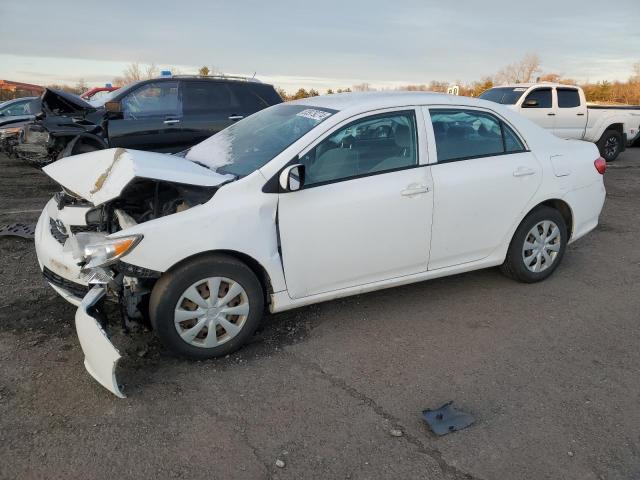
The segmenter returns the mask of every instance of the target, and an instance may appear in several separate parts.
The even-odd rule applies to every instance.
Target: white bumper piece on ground
[[[78,338],[85,356],[84,363],[86,369],[100,384],[120,398],[125,398],[118,385],[115,374],[117,363],[121,357],[118,351],[112,344],[98,321],[91,313],[94,307],[106,295],[106,286],[94,286],[83,299],[76,312],[75,321]]]

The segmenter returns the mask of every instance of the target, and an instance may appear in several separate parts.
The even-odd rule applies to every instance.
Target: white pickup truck
[[[595,143],[604,159],[612,162],[622,151],[640,138],[640,106],[610,106],[587,104],[583,90],[577,86],[549,83],[529,83],[494,87],[482,93],[480,98],[506,105],[561,138],[586,140]]]

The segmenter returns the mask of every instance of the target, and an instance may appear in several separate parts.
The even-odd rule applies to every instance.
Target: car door
[[[182,103],[177,80],[146,83],[135,89],[120,100],[123,115],[119,118],[113,118],[108,121],[108,134],[110,146],[164,152],[177,152],[185,148],[185,144],[182,131]]]
[[[556,87],[557,108],[557,113],[555,120],[554,134],[559,137],[570,139],[582,139],[585,131],[587,119],[587,110],[586,103],[581,103],[579,89],[571,87]]]
[[[433,270],[480,260],[487,257],[508,239],[510,232],[540,185],[542,178],[542,167],[510,125],[489,111],[476,109],[455,107],[449,108],[431,108],[425,115],[433,132],[437,161],[432,167],[434,187],[434,209],[429,269]]]
[[[184,133],[189,136],[189,142],[193,145],[202,141],[244,117],[245,115],[229,81],[207,80],[202,80],[188,80],[184,82]]]
[[[375,114],[366,114],[336,128],[297,160],[305,166],[305,181],[301,190],[279,194],[278,223],[286,283],[289,295],[295,299],[426,271],[428,264],[433,195],[429,166],[425,164],[427,158],[422,116],[419,110],[405,109]]]
[[[553,131],[555,126],[556,110],[553,100],[553,89],[550,87],[537,88],[528,93],[521,105],[520,113],[544,128]]]

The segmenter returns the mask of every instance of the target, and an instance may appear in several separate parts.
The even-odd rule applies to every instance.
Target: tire
[[[543,206],[537,208],[527,215],[517,229],[510,243],[505,261],[500,268],[505,275],[515,280],[525,283],[532,283],[544,280],[552,274],[561,262],[567,245],[568,235],[566,224],[561,214],[553,208]],[[535,248],[525,250],[525,242]],[[532,232],[535,226],[537,228],[538,239]],[[553,226],[557,227],[558,241],[556,235]],[[545,238],[552,238],[546,242]],[[545,246],[540,250],[541,245]]]
[[[623,138],[621,133],[616,130],[606,130],[597,143],[598,148],[601,156],[608,162],[615,161],[622,150],[622,146]]]
[[[195,258],[167,272],[158,280],[151,294],[149,306],[150,320],[155,331],[163,345],[176,355],[193,359],[204,359],[227,355],[238,349],[250,339],[259,324],[264,312],[264,292],[259,280],[249,267],[235,258],[224,255],[209,255]],[[219,280],[217,300],[210,300],[209,296]],[[241,290],[237,295],[228,299],[221,305],[233,287],[232,294]],[[209,329],[213,326],[215,337],[211,336]],[[225,311],[239,312],[243,314],[229,314]],[[176,316],[184,319],[176,323]],[[184,340],[181,334],[188,338]]]

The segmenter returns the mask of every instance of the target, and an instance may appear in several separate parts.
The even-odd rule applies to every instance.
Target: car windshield
[[[243,120],[225,129],[191,148],[186,155],[186,159],[203,165],[220,173],[226,173],[241,177],[245,176],[260,168],[304,135],[336,112],[336,110],[302,105],[280,104],[258,112]]]
[[[497,103],[510,105],[515,104],[522,95],[527,89],[523,87],[499,87],[490,89],[482,93],[479,98]]]

